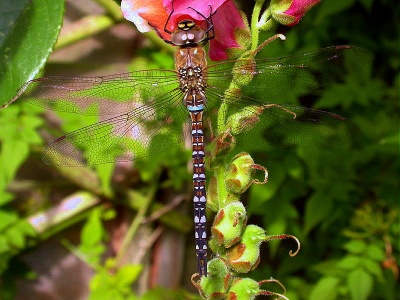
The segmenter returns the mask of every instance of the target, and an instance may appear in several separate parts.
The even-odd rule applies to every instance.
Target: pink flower
[[[239,12],[231,0],[211,0],[207,1],[201,0],[122,0],[121,7],[124,17],[135,24],[139,31],[145,32],[156,29],[163,39],[170,40],[170,35],[165,30],[172,32],[177,29],[177,24],[184,19],[192,19],[201,27],[206,30],[209,26],[207,19],[212,14],[212,22],[214,26],[215,38],[210,40],[210,48],[209,55],[212,60],[223,60],[228,58],[229,49],[242,47],[238,43],[236,36],[239,30],[248,30]]]
[[[289,26],[293,26],[299,23],[300,20],[305,13],[315,5],[321,1],[319,0],[271,0],[270,8],[272,16],[275,20],[281,24]]]

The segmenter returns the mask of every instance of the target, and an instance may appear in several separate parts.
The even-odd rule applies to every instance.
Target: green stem
[[[259,37],[258,22],[262,7],[265,0],[256,0],[251,19],[251,48],[250,50],[252,51],[256,49],[258,45],[259,39]]]
[[[130,244],[140,225],[145,217],[147,211],[153,199],[156,189],[155,183],[150,189],[150,190],[146,196],[134,191],[131,191],[128,196],[130,197],[139,198],[143,203],[143,204],[136,215],[131,224],[122,242],[122,244],[119,250],[115,260],[115,267],[117,268],[119,267],[124,256],[127,251]]]
[[[259,27],[260,31],[262,30],[263,31],[267,31],[271,30],[274,26],[276,24],[277,24],[275,20],[273,19],[269,19],[271,20],[266,21],[264,24]]]
[[[260,29],[261,29],[262,26],[266,23],[270,21],[269,19],[271,15],[271,13],[270,8],[269,8],[264,11],[264,12],[261,16],[258,23],[257,24],[257,28]]]
[[[111,27],[115,24],[115,20],[109,16],[99,15],[90,15],[79,20],[73,25],[73,29],[66,33],[60,36],[55,46],[55,50],[62,48],[84,39],[107,29]]]
[[[257,0],[252,14],[251,25],[251,46],[250,53],[253,53],[257,49],[259,40],[258,22],[261,11],[263,5],[265,0]],[[226,131],[226,126],[225,126],[229,100],[230,96],[228,93],[234,89],[237,88],[237,84],[232,79],[230,86],[224,96],[224,98],[218,111],[217,122],[217,131],[216,135],[221,134]],[[216,172],[217,181],[219,186],[219,191],[226,190],[220,186],[224,181],[224,167],[218,166]]]
[[[115,21],[119,21],[123,20],[124,16],[123,18],[122,12],[120,7],[117,3],[112,0],[94,0],[107,11],[107,14],[111,16]]]

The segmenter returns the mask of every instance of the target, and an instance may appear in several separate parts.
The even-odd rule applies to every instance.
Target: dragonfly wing
[[[178,85],[175,71],[151,70],[105,76],[93,77],[68,77],[54,76],[35,79],[24,84],[21,88],[16,96],[10,103],[19,100],[23,100],[40,107],[57,111],[69,112],[86,115],[117,115],[131,111],[142,103],[148,98],[154,98],[160,96],[166,92],[175,89]]]
[[[369,52],[361,48],[349,46],[334,46],[305,53],[286,57],[244,60],[239,60],[236,62],[226,62],[214,65],[207,68],[208,82],[209,86],[219,88],[224,90],[233,87],[241,90],[243,94],[253,97],[260,94],[265,95],[265,102],[279,102],[288,97],[301,95],[312,91],[335,82],[343,80],[349,73],[362,72],[363,67],[368,66],[367,62],[372,58]]]
[[[44,152],[43,160],[48,164],[70,166],[95,165],[117,161],[127,161],[152,155],[170,149],[183,141],[182,125],[188,118],[188,113],[181,103],[182,96],[180,90],[174,90],[154,100],[133,110],[132,112],[120,115],[77,130],[60,137],[47,146]]]
[[[339,115],[327,112],[303,107],[299,107],[285,104],[277,104],[265,102],[233,92],[227,91],[224,96],[229,98],[225,128],[226,131],[236,136],[241,136],[246,140],[253,141],[263,149],[269,146],[272,148],[276,147],[285,148],[294,146],[303,147],[330,147],[334,144],[342,144],[353,143],[359,139],[359,132],[357,127],[347,119]],[[215,88],[211,88],[206,92],[210,105],[208,108],[211,112],[213,107],[220,107],[221,96],[222,90]],[[247,145],[246,141],[241,144]]]

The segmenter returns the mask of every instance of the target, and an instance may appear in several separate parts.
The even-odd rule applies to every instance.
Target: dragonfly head
[[[194,21],[189,19],[186,19],[179,22],[175,31],[171,35],[171,40],[173,44],[177,46],[192,45],[196,45],[202,42],[206,39],[205,31],[198,25]]]

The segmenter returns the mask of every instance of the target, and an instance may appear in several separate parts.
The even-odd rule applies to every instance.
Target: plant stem
[[[258,22],[262,6],[265,0],[256,0],[251,19],[251,48],[250,50],[252,51],[256,49],[258,45],[259,39]]]
[[[62,48],[84,39],[111,27],[115,24],[115,20],[109,16],[101,15],[92,15],[83,18],[73,24],[73,29],[67,33],[59,36],[59,38],[55,46],[55,50]]]
[[[128,196],[130,197],[139,198],[143,204],[136,215],[123,239],[122,244],[119,250],[115,260],[115,267],[117,268],[119,267],[124,256],[130,244],[140,225],[145,217],[147,211],[153,199],[156,189],[156,183],[150,187],[150,191],[144,196],[138,192],[134,191],[130,191]]]
[[[119,21],[123,20],[123,17],[122,12],[120,7],[117,3],[112,0],[95,0],[98,4],[104,8],[107,12],[115,21]]]

